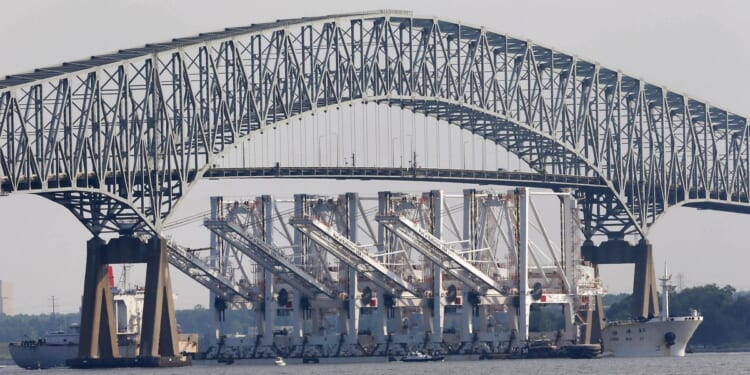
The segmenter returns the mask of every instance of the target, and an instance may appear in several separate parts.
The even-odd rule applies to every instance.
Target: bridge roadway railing
[[[211,231],[254,260],[264,268],[272,272],[303,294],[309,297],[315,297],[315,294],[321,293],[331,298],[337,298],[336,291],[315,278],[288,259],[279,248],[273,245],[265,242],[248,234],[237,224],[221,220],[206,219],[203,224]]]
[[[290,220],[290,224],[345,263],[370,279],[377,285],[390,295],[400,296],[404,291],[416,296],[420,295],[417,288],[373,258],[358,245],[328,226],[313,218],[307,217],[295,217]]]
[[[259,178],[268,177],[291,178],[336,178],[359,179],[391,179],[468,182],[495,184],[520,184],[525,186],[550,188],[561,187],[569,187],[606,189],[606,184],[599,177],[547,174],[528,172],[500,170],[470,170],[427,168],[369,167],[302,166],[282,166],[278,165],[270,167],[236,168],[212,167],[203,176],[209,178]]]
[[[447,272],[460,280],[475,291],[486,293],[488,288],[501,293],[505,292],[502,285],[475,267],[450,248],[447,244],[408,219],[398,214],[378,214],[375,219],[411,246]]]

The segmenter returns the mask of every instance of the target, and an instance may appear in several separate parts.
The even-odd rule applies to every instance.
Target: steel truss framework
[[[618,237],[631,232],[644,232],[668,206],[679,204],[738,211],[748,206],[750,143],[746,118],[570,54],[477,27],[433,18],[418,18],[402,11],[378,11],[280,21],[231,29],[118,52],[8,77],[0,82],[0,175],[3,193],[22,191],[41,194],[68,207],[93,232],[156,232],[194,181],[202,177],[220,154],[255,131],[322,108],[357,102],[376,102],[435,117],[490,140],[519,156],[538,172],[600,178],[609,192],[583,192],[587,236],[597,233]]]

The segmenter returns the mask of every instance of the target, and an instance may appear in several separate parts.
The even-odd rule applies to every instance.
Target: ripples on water
[[[256,375],[327,375],[331,374],[384,375],[412,375],[427,374],[431,375],[520,374],[537,374],[552,375],[557,373],[566,375],[577,374],[601,374],[626,375],[649,374],[657,375],[688,374],[692,375],[705,374],[750,374],[750,353],[723,353],[721,354],[695,354],[682,358],[607,358],[592,360],[553,359],[535,360],[450,361],[442,363],[407,363],[389,362],[379,363],[322,365],[320,364],[273,366],[271,359],[268,366],[254,365],[197,365],[186,368],[142,369],[86,370],[59,369],[43,370],[44,374],[124,375],[129,374],[189,375],[208,374],[231,375],[249,374]],[[41,372],[24,370],[14,366],[8,366],[0,370],[0,375],[29,375]]]

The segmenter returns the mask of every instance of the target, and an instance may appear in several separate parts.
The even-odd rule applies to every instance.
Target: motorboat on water
[[[401,362],[441,362],[446,358],[442,355],[435,353],[426,353],[419,351],[412,351],[406,355],[401,358]]]
[[[602,330],[602,339],[603,351],[610,353],[616,357],[649,357],[672,356],[681,357],[685,355],[685,349],[694,332],[703,321],[703,317],[698,310],[691,309],[688,316],[673,317],[669,316],[669,281],[672,275],[667,275],[667,269],[665,264],[664,276],[659,279],[662,283],[662,299],[663,313],[661,317],[646,319],[609,322]]]
[[[284,361],[283,357],[276,357],[274,364],[277,366],[286,366],[286,362]]]

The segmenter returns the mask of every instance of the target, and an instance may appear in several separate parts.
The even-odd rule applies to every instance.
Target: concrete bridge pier
[[[646,239],[642,239],[635,246],[624,240],[608,240],[598,245],[584,244],[581,248],[582,257],[596,266],[603,264],[634,264],[633,290],[631,312],[632,318],[653,318],[659,316],[659,307],[655,269],[653,263],[653,253],[652,246]],[[601,296],[597,296],[595,310],[586,318],[589,322],[584,337],[585,342],[595,342],[599,339],[601,328],[607,323],[602,306]]]
[[[82,310],[78,357],[68,361],[68,365],[75,368],[120,367],[173,367],[190,365],[190,360],[182,360],[179,354],[177,333],[171,285],[168,266],[166,240],[154,236],[146,243],[134,237],[123,236],[110,240],[107,244],[97,236],[87,242],[87,259]],[[107,265],[121,263],[146,263],[147,267],[139,356],[135,358],[124,358],[119,355],[115,325],[112,294],[108,284]]]
[[[87,241],[87,259],[84,283],[83,301],[82,305],[79,344],[78,357],[90,359],[97,358],[108,360],[120,357],[117,343],[112,292],[108,282],[108,265],[103,259],[106,255],[103,250],[106,246],[102,239],[96,237]]]

